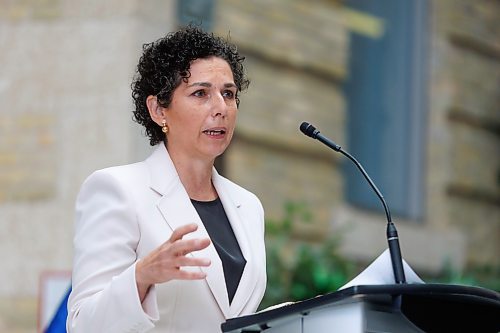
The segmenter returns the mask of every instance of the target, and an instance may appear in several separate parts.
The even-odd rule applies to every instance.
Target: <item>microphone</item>
[[[384,208],[387,220],[387,226],[386,233],[391,259],[395,281],[398,284],[402,284],[406,283],[406,280],[403,268],[402,258],[397,230],[392,220],[389,208],[383,196],[362,166],[353,156],[346,152],[338,145],[335,142],[324,136],[312,125],[304,121],[300,126],[300,131],[307,136],[308,136],[321,142],[335,151],[341,153],[347,157],[356,165],[363,175],[382,203]]]

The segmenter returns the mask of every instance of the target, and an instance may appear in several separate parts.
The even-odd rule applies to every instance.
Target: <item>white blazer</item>
[[[76,203],[76,213],[72,285],[73,289],[68,302],[67,330],[74,333],[125,332],[188,332],[192,333],[221,332],[220,325],[228,318],[254,313],[264,294],[266,283],[264,236],[264,218],[262,205],[255,195],[219,175],[213,170],[212,180],[226,212],[242,252],[247,262],[233,301],[229,304],[222,263],[213,244],[203,250],[193,253],[192,256],[210,258],[210,267],[188,269],[201,269],[207,273],[206,279],[190,281],[175,280],[153,286],[149,291],[144,301],[140,303],[135,280],[135,262],[169,239],[173,230],[182,225],[195,222],[199,229],[185,238],[205,238],[209,236],[181,182],[165,147],[161,143],[151,156],[143,162],[95,171],[83,184]]]

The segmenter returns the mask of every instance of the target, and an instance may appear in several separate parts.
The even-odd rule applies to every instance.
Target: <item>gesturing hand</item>
[[[201,250],[210,245],[210,239],[191,239],[187,240],[181,239],[186,235],[197,230],[198,226],[195,224],[187,224],[174,230],[169,240],[168,240],[143,258],[137,262],[135,274],[138,291],[141,302],[143,301],[146,294],[151,285],[166,282],[175,279],[190,280],[201,279],[205,278],[206,274],[200,270],[187,271],[182,269],[183,266],[210,266],[210,260],[206,258],[196,258],[187,255],[192,252]]]

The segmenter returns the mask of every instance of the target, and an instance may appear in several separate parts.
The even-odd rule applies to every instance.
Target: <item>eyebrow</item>
[[[212,87],[212,84],[209,82],[195,82],[189,85],[188,84],[188,88],[195,86],[199,86],[208,87],[208,88]],[[224,86],[226,88],[237,88],[236,84],[232,83],[225,83]]]

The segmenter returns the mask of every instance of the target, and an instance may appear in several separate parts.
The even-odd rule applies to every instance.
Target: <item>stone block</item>
[[[452,105],[465,111],[469,114],[486,122],[493,122],[500,126],[500,114],[499,110],[500,100],[500,59],[485,57],[470,49],[453,48],[450,52],[449,62],[448,66],[451,83],[453,86]]]
[[[323,236],[325,227],[330,218],[331,207],[339,203],[342,197],[342,187],[341,178],[338,168],[332,161],[314,160],[306,156],[278,149],[270,151],[264,147],[246,141],[235,139],[229,151],[225,153],[228,177],[256,194],[262,201],[267,217],[273,219],[279,219],[283,217],[284,207],[285,202],[304,202],[310,209],[314,216],[315,227],[311,227],[311,234],[320,231]]]
[[[399,219],[393,220],[397,228],[402,255],[405,260],[417,273],[429,272],[436,273],[440,272],[447,263],[451,264],[454,268],[459,270],[463,268],[466,262],[466,235],[460,227],[454,226],[443,228],[439,227],[432,216],[428,221],[422,221]],[[371,262],[388,247],[386,236],[386,220],[384,214],[360,210],[344,205],[332,210],[331,233],[340,235],[341,243],[341,251],[350,257],[365,262]]]
[[[329,82],[286,67],[278,67],[253,58],[249,56],[247,65],[249,75],[252,81],[248,91],[242,95],[240,109],[238,116],[238,128],[252,135],[266,139],[272,142],[277,141],[284,145],[304,148],[308,150],[318,150],[326,154],[330,153],[318,143],[300,133],[299,126],[303,121],[307,121],[318,127],[325,135],[329,135],[340,144],[345,143],[345,102],[339,87],[334,82]]]
[[[11,201],[19,202],[46,199],[54,197],[57,185],[57,156],[55,139],[56,135],[56,119],[50,114],[42,112],[20,113],[0,116],[0,202]]]
[[[450,123],[450,128],[453,139],[453,143],[450,154],[451,159],[450,168],[450,182],[459,186],[488,193],[492,196],[500,197],[500,185],[498,181],[500,166],[500,140],[495,134],[476,128],[470,127],[465,124],[457,123]]]
[[[498,23],[498,14],[500,11],[500,5],[499,1],[483,0],[470,1],[466,0],[447,0],[442,1],[447,8],[447,20],[445,21],[449,32],[477,40],[484,44],[488,44],[497,49],[500,50],[500,26]]]
[[[32,333],[37,332],[37,298],[12,298],[0,297],[0,332],[19,333]]]
[[[300,1],[269,1],[261,0],[255,1],[225,0],[217,3],[215,32],[225,36],[229,32],[232,41],[244,49],[260,53],[271,59],[289,63],[297,67],[310,67],[336,77],[344,77],[346,73],[348,46],[348,30],[345,23],[340,6],[323,2],[317,2],[313,5]]]
[[[499,264],[498,253],[500,253],[500,206],[489,203],[484,203],[473,200],[464,199],[459,197],[451,197],[448,204],[451,223],[452,225],[460,228],[464,233],[467,247],[466,248],[467,261],[469,264],[482,265],[489,265],[494,267]]]
[[[3,19],[11,21],[16,21],[29,19],[30,20],[51,21],[60,18],[62,14],[61,0],[46,0],[42,1],[32,0],[25,0],[23,1],[0,1],[0,19]]]

